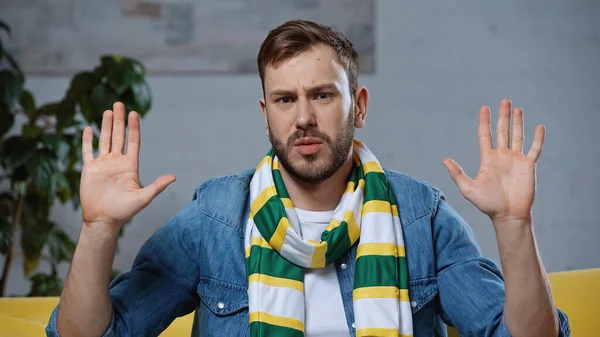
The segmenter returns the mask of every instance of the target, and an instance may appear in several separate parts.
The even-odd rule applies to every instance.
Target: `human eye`
[[[321,101],[326,102],[330,101],[333,97],[333,94],[329,92],[320,92],[315,95],[314,99],[317,100]]]
[[[284,104],[289,104],[293,102],[293,99],[291,97],[285,96],[287,97],[281,97],[276,100],[277,103]]]

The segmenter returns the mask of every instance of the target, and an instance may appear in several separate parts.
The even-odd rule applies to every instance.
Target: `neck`
[[[336,208],[346,188],[347,182],[347,178],[352,168],[352,150],[346,160],[334,175],[319,183],[307,183],[292,177],[281,165],[280,169],[286,188],[295,207],[306,210],[313,211],[330,211]]]

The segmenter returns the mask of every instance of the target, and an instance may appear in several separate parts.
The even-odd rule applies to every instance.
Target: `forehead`
[[[268,91],[285,88],[286,89],[295,89],[299,87],[309,87],[325,83],[335,83],[341,91],[348,85],[348,77],[343,67],[338,61],[337,55],[331,47],[319,44],[289,59],[281,61],[275,64],[270,64],[265,67],[264,78],[265,90]]]

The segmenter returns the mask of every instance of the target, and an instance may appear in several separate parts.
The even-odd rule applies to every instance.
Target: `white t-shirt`
[[[324,268],[305,269],[304,288],[305,286],[305,337],[346,337],[350,335],[348,328],[335,266],[332,262]],[[319,241],[322,233],[328,225],[333,216],[333,212],[315,212],[296,209],[303,238],[307,240],[312,240]]]

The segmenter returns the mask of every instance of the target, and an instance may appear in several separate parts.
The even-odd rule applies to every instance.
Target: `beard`
[[[298,129],[284,142],[276,138],[269,125],[269,138],[275,154],[278,158],[281,164],[291,176],[300,181],[307,183],[319,183],[333,176],[340,168],[346,160],[353,143],[355,129],[354,126],[354,114],[352,110],[349,116],[337,136],[333,140],[327,135],[314,128],[303,130]],[[304,137],[313,137],[322,141],[331,151],[330,155],[318,157],[319,153],[312,155],[301,155],[302,159],[296,163],[292,163],[290,156],[294,147],[294,142],[298,139]]]

